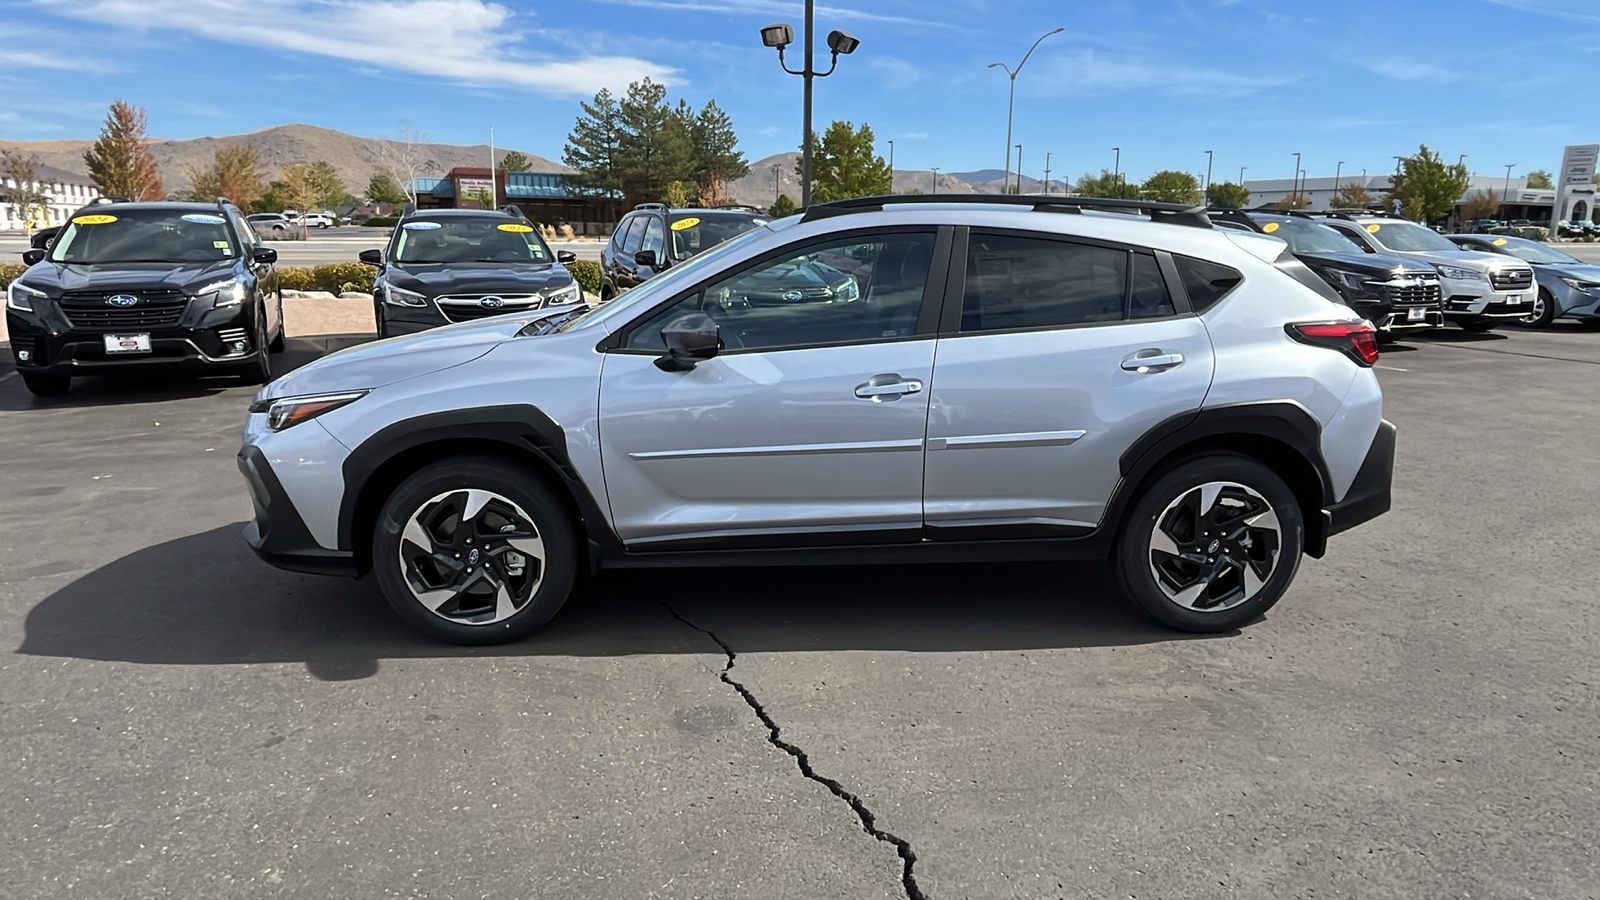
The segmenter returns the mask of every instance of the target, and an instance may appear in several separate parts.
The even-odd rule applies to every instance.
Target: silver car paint
[[[1562,281],[1565,276],[1582,282],[1600,284],[1600,266],[1573,262],[1569,263],[1528,263],[1533,268],[1538,285],[1556,299],[1556,316],[1571,316],[1575,318],[1600,317],[1600,291],[1593,293],[1575,288]],[[1480,240],[1475,236],[1450,236],[1464,247],[1477,247],[1493,241],[1492,236]],[[1527,261],[1501,250],[1487,249],[1480,251],[1498,255],[1504,255],[1523,262]]]
[[[1132,434],[1137,423],[1159,411],[1102,409],[1106,403],[1151,399],[1138,385],[1184,384],[1162,408],[1283,400],[1302,404],[1323,426],[1323,447],[1340,497],[1347,490],[1376,430],[1379,407],[1376,379],[1339,353],[1305,348],[1283,333],[1284,320],[1350,320],[1353,314],[1276,272],[1253,243],[1242,247],[1230,234],[1109,215],[1059,215],[941,203],[804,223],[780,219],[672,270],[592,313],[568,331],[539,336],[513,336],[532,316],[509,316],[437,329],[331,355],[300,369],[262,391],[269,397],[371,387],[365,398],[281,433],[268,433],[254,415],[245,442],[261,445],[319,545],[334,550],[342,463],[349,451],[389,424],[432,413],[509,404],[533,405],[563,428],[574,468],[596,499],[638,538],[812,527],[819,511],[729,509],[728,497],[676,496],[713,476],[703,460],[771,457],[771,469],[751,465],[737,476],[747,496],[798,496],[784,478],[815,482],[835,461],[853,459],[890,473],[897,486],[878,493],[900,496],[899,482],[921,478],[921,454],[912,448],[919,409],[934,401],[942,450],[925,450],[957,461],[934,465],[936,494],[960,482],[961,454],[1055,457],[1038,462],[1047,468],[1088,458],[1091,474],[1063,473],[1059,495],[1009,486],[1005,517],[1024,509],[1063,522],[1092,522],[1109,493],[1104,467],[1116,440],[1089,441],[1090,433]],[[963,343],[972,348],[973,388],[943,387],[920,349],[936,346],[931,339],[879,345],[837,377],[787,368],[803,352],[818,360],[841,347],[780,354],[727,354],[689,373],[659,373],[648,358],[601,354],[594,348],[610,331],[700,280],[783,245],[849,229],[905,224],[960,224],[1075,234],[1214,260],[1245,272],[1246,282],[1199,319],[1216,345],[1209,395],[1193,386],[1208,364],[1195,318],[1054,331],[1018,343],[1061,341],[1063,348],[1092,330],[1123,331],[1137,339],[1109,341],[1099,362],[1086,362],[1105,386],[1128,385],[1117,401],[1080,392],[1075,401],[1084,420],[1061,415],[1025,422],[1018,398],[999,408],[980,386],[1000,372],[984,362],[1017,353],[969,336],[944,340],[958,362]],[[768,429],[777,420],[783,435],[736,422],[712,441],[695,441],[693,410],[716,416],[740,405],[754,408],[755,388],[774,385],[789,399],[777,407],[818,430],[788,428],[782,418],[760,413]],[[1186,358],[1180,369],[1136,378],[1118,368],[1118,350],[1180,345]],[[848,389],[876,374],[893,372],[931,384],[921,394],[879,404],[857,399]],[[909,506],[866,513],[835,489],[822,504],[862,526],[909,522]],[[644,388],[646,377],[698,374],[675,384],[703,388],[683,409],[644,407],[649,396],[666,397],[673,389]],[[857,421],[868,413],[891,412],[895,424],[880,435],[827,425],[828,409]],[[804,444],[856,444],[836,452],[761,454],[742,450]],[[719,448],[741,451],[725,457],[663,456],[641,461],[631,454]],[[950,449],[950,440],[1016,434],[1024,439],[989,441],[987,450]],[[638,444],[614,449],[628,460],[618,472],[601,439],[613,432]],[[935,504],[935,515],[955,520],[964,502],[955,488]],[[603,371],[616,363],[614,389],[602,418]],[[686,428],[645,440],[651,418]],[[706,384],[718,380],[725,393],[719,400]],[[1360,407],[1340,414],[1346,396]],[[1082,430],[1086,435],[1074,443],[1063,433]]]
[[[1519,260],[1514,264],[1507,258],[1488,253],[1467,250],[1434,252],[1393,250],[1382,246],[1362,232],[1363,223],[1358,220],[1354,223],[1329,221],[1323,223],[1354,236],[1363,246],[1378,245],[1379,252],[1415,258],[1433,265],[1444,265],[1488,274],[1503,269],[1526,269],[1531,267]],[[1500,301],[1517,294],[1528,295],[1531,289],[1516,291],[1496,291],[1489,281],[1446,278],[1441,271],[1440,276],[1442,297],[1447,301],[1453,296],[1477,296],[1477,300],[1464,310],[1447,310],[1447,315],[1460,316],[1482,313],[1490,303]],[[1525,302],[1531,302],[1531,296],[1525,296]]]

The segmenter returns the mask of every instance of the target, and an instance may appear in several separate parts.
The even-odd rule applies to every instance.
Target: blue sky
[[[1047,150],[1056,179],[1111,166],[1114,145],[1132,179],[1166,167],[1204,173],[1207,148],[1215,151],[1215,179],[1291,177],[1297,150],[1311,176],[1389,169],[1392,157],[1425,143],[1483,175],[1557,168],[1562,145],[1600,141],[1594,84],[1600,76],[1600,0],[818,0],[819,43],[830,28],[848,29],[863,41],[833,77],[817,82],[816,119],[869,122],[881,140],[895,139],[897,168],[998,169],[1005,161],[1007,77],[989,62],[1016,63],[1037,36],[1059,25],[1067,30],[1042,43],[1017,80],[1015,142],[1024,144],[1024,171],[1040,178]],[[302,122],[369,136],[388,136],[409,125],[444,143],[482,143],[492,123],[498,143],[558,159],[582,97],[650,75],[697,105],[713,97],[731,114],[750,160],[799,146],[801,79],[783,75],[757,35],[764,23],[803,20],[797,0],[261,0],[0,0],[0,139],[90,138],[115,95],[148,108],[153,136],[185,139]]]

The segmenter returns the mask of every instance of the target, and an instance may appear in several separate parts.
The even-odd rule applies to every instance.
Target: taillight
[[[1286,331],[1293,338],[1303,343],[1340,350],[1361,366],[1371,366],[1379,359],[1379,352],[1375,327],[1369,322],[1364,320],[1355,322],[1311,323],[1286,325]]]

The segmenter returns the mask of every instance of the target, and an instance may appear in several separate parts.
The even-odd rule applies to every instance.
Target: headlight
[[[238,305],[243,301],[245,294],[245,287],[243,283],[236,280],[230,279],[209,284],[195,291],[199,296],[213,295],[213,308],[219,308]]]
[[[353,402],[366,395],[369,391],[359,390],[346,392],[280,398],[269,400],[255,400],[248,409],[252,413],[266,413],[268,429],[278,432]]]
[[[1361,273],[1343,270],[1329,269],[1330,273],[1336,277],[1344,287],[1361,294],[1369,294],[1374,293],[1372,276]]]
[[[564,287],[548,290],[543,293],[545,306],[554,306],[580,302],[582,298],[582,293],[580,285],[576,281]]]
[[[1444,265],[1434,265],[1443,278],[1454,280],[1467,280],[1488,281],[1487,273],[1473,270]]]
[[[1569,287],[1582,292],[1591,293],[1600,292],[1600,284],[1585,282],[1563,276],[1560,280]]]
[[[7,289],[6,307],[30,313],[33,309],[32,300],[47,300],[47,295],[42,292],[24,285],[17,281],[12,281]]]
[[[842,301],[848,302],[857,301],[860,297],[860,293],[858,285],[854,278],[849,278],[835,291],[835,298]]]
[[[411,307],[423,307],[427,305],[427,298],[419,293],[398,288],[386,282],[383,286],[384,302],[389,305]]]

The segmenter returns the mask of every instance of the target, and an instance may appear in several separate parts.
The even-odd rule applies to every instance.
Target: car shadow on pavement
[[[251,555],[235,524],[143,549],[83,575],[40,601],[27,615],[22,654],[150,664],[202,665],[299,662],[323,680],[350,680],[375,674],[380,659],[422,657],[608,656],[719,652],[704,635],[675,618],[673,613],[718,634],[739,652],[861,650],[940,652],[1115,646],[1196,638],[1161,628],[1120,598],[1103,566],[1078,563],[655,570],[602,575],[542,630],[520,643],[469,649],[434,642],[409,632],[387,606],[371,576],[360,581],[294,574],[271,568]]]
[[[19,378],[8,379],[0,385],[0,412],[52,408],[79,408],[174,401],[215,395],[232,388],[249,387],[252,393],[257,387],[244,385],[237,377],[182,370],[143,371],[133,368],[97,376],[74,377],[70,392],[60,398],[38,398],[29,393]],[[285,350],[271,357],[272,376],[276,378],[337,350],[374,340],[373,334],[341,334],[289,339]]]
[[[1509,334],[1500,331],[1480,332],[1472,332],[1459,328],[1448,328],[1433,329],[1421,336],[1432,342],[1441,343],[1465,343],[1494,342],[1508,340]]]

